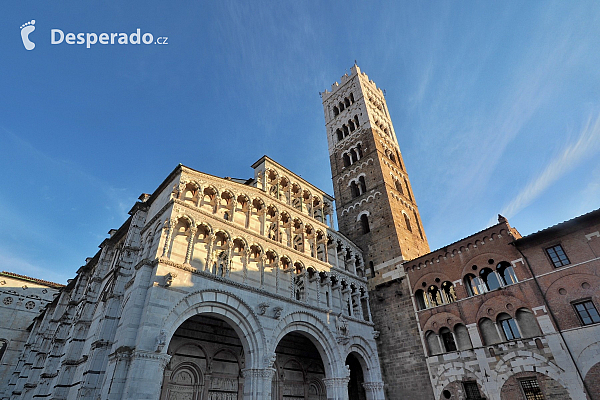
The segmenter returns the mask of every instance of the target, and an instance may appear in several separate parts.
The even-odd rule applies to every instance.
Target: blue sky
[[[152,192],[178,163],[218,176],[251,177],[250,165],[265,153],[330,194],[332,190],[322,107],[319,95],[349,69],[355,61],[386,92],[387,102],[432,250],[471,234],[495,222],[500,212],[524,235],[600,207],[600,5],[597,1],[561,2],[505,2],[223,1],[147,1],[142,4],[100,1],[81,2],[5,1],[0,14],[1,53],[0,72],[0,269],[64,283],[94,253],[110,228],[118,228],[141,192]],[[74,33],[135,32],[138,27],[144,33],[168,37],[168,45],[51,45],[51,28]],[[34,19],[36,29],[28,36],[37,46],[28,52],[21,41],[20,26]]]

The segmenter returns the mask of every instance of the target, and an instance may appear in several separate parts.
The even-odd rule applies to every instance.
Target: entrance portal
[[[293,332],[283,336],[276,349],[276,360],[275,364],[276,372],[273,378],[271,400],[326,400],[326,393],[323,381],[325,374],[322,359],[315,345],[305,336],[297,332]]]
[[[348,390],[349,400],[366,400],[366,394],[365,390],[363,386],[364,380],[363,370],[361,365],[357,357],[354,353],[350,353],[346,360],[346,364],[350,369],[350,380],[348,384]]]
[[[232,327],[224,320],[211,316],[201,314],[188,319],[177,329],[172,338],[167,353],[172,357],[165,370],[160,400],[241,400],[243,391],[243,381],[239,372],[244,368],[244,353],[241,341]]]

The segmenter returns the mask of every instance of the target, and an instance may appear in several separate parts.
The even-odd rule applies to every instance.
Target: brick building
[[[598,399],[598,372],[600,368],[600,319],[597,313],[600,258],[600,209],[590,213],[523,238],[502,216],[496,225],[404,264],[403,268],[410,285],[436,399],[474,399],[478,398],[501,399]]]

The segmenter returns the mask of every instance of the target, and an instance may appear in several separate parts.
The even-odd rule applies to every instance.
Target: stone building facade
[[[201,400],[298,399],[384,399],[383,387],[368,294],[363,255],[358,247],[330,226],[333,209],[331,197],[265,156],[254,164],[254,178],[247,180],[216,177],[179,165],[152,195],[142,195],[130,212],[129,219],[100,245],[101,250],[85,264],[34,325],[32,333],[5,393],[11,399],[51,398],[56,399],[189,399]]]
[[[34,318],[58,295],[58,291],[63,285],[37,279],[9,272],[3,271],[0,275],[0,368],[0,382],[8,382],[12,369],[16,366],[19,355],[23,350],[29,334],[28,328],[32,325]],[[2,386],[0,386],[0,396],[2,393]]]
[[[600,258],[600,209],[590,213],[523,238],[502,216],[498,224],[402,265],[411,286],[415,309],[427,354],[427,360],[436,399],[599,399],[598,374],[600,367],[600,318],[597,313]]]

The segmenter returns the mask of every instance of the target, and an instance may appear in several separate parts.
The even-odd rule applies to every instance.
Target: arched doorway
[[[364,376],[362,367],[360,362],[358,358],[359,356],[354,353],[350,353],[346,359],[346,364],[350,370],[350,380],[348,384],[348,394],[349,400],[366,400],[366,394],[365,390],[363,386],[364,380]]]
[[[285,335],[278,344],[275,351],[276,357],[275,367],[277,372],[273,378],[271,400],[326,400],[326,393],[324,384],[325,372],[322,359],[318,350],[311,340],[306,336],[298,332],[292,332]]]
[[[201,400],[216,399],[237,400],[242,399],[243,391],[243,380],[240,372],[244,367],[245,360],[243,346],[238,335],[229,322],[217,316],[205,314],[200,314],[187,319],[174,333],[169,345],[167,352],[172,357],[164,372],[161,394],[160,400]]]

